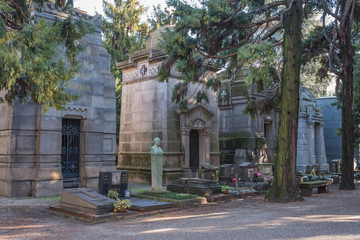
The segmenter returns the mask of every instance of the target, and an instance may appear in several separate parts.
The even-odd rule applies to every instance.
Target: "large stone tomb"
[[[323,124],[324,122],[324,117],[322,114],[322,109],[317,103],[312,93],[307,89],[301,86],[299,91],[300,99],[299,107],[298,130],[297,148],[296,171],[305,171],[308,165],[319,165],[321,171],[329,171],[329,165],[327,161],[325,149],[324,132]]]
[[[93,190],[85,188],[74,188],[72,189],[63,189],[61,193],[60,207],[71,210],[83,212],[97,215],[111,212],[113,209],[114,200],[100,194]]]
[[[117,170],[129,170],[129,180],[133,182],[151,183],[152,179],[151,168],[151,155],[149,151],[154,138],[160,138],[163,152],[163,172],[162,183],[165,185],[180,177],[186,177],[195,176],[202,163],[209,163],[214,166],[218,166],[220,162],[219,153],[218,124],[217,95],[210,89],[203,88],[210,100],[197,105],[193,104],[196,100],[190,95],[199,89],[197,84],[190,84],[188,91],[188,111],[180,112],[177,104],[171,101],[172,90],[181,80],[181,74],[172,68],[168,82],[159,82],[156,77],[160,66],[167,56],[157,48],[157,43],[161,41],[161,32],[166,30],[165,26],[153,32],[148,40],[146,49],[140,50],[129,56],[129,60],[117,64],[118,69],[122,71],[122,109],[120,119],[118,158]],[[218,69],[210,66],[201,78],[201,85],[213,77]]]
[[[220,193],[221,191],[221,186],[217,183],[211,180],[202,179],[194,178],[181,178],[177,180],[175,180],[170,184],[167,186],[167,190],[169,191],[181,193],[186,193],[195,194],[201,196],[209,196],[216,193]]]
[[[240,177],[242,181],[250,182],[253,181],[254,174],[257,170],[257,165],[252,162],[245,162],[239,165],[239,177]]]
[[[114,190],[118,192],[119,193],[119,197],[125,197],[125,191],[128,190],[128,171],[124,170],[122,171],[112,171],[104,172],[100,171],[99,174],[99,193],[106,195],[108,194],[109,190]]]
[[[84,11],[73,9],[73,19],[87,18],[93,22],[94,31],[79,41],[84,50],[78,55],[77,59],[81,65],[80,72],[76,74],[72,80],[63,84],[62,87],[67,91],[79,95],[78,99],[65,105],[59,111],[51,108],[45,113],[42,106],[30,101],[22,105],[16,100],[13,107],[5,103],[0,103],[0,196],[13,197],[21,197],[32,196],[37,197],[60,196],[62,188],[80,186],[96,190],[98,186],[99,171],[110,171],[115,170],[116,156],[116,113],[115,80],[110,71],[110,56],[102,45],[101,32],[101,16],[88,16]],[[61,8],[56,8],[50,3],[45,3],[42,12],[35,12],[37,17],[51,21],[59,21],[67,17],[67,13],[61,11]],[[59,54],[63,54],[63,49],[59,49]],[[0,92],[1,97],[7,92]]]

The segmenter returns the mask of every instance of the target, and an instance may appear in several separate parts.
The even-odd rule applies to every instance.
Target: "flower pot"
[[[114,208],[114,210],[112,211],[117,212],[125,212],[126,210],[126,208],[122,208],[120,209]]]
[[[229,190],[227,189],[225,189],[224,192],[226,194],[228,194]]]

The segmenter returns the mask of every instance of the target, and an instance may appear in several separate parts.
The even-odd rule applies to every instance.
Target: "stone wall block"
[[[116,98],[115,97],[116,92],[115,94],[115,88],[111,87],[105,87],[104,90],[104,97]]]
[[[40,154],[45,154],[60,155],[61,153],[62,140],[62,136],[61,132],[57,132],[41,131],[40,136]]]
[[[36,140],[35,131],[27,132],[20,132],[16,131],[15,133],[14,131],[13,141],[15,141],[15,147],[11,149],[13,149],[12,154],[35,154],[35,146]]]
[[[10,180],[2,180],[0,177],[0,196],[11,197],[11,184]],[[1,173],[1,168],[0,170],[0,175]]]
[[[3,131],[1,132],[0,133],[0,155],[9,155],[11,151],[11,150],[15,148],[15,139],[11,138],[11,132],[9,131]]]
[[[45,130],[56,131],[60,132],[61,130],[62,122],[62,118],[60,117],[42,116],[41,121],[41,130]]]
[[[103,154],[101,155],[88,155],[84,156],[84,159],[85,163],[89,165],[90,164],[101,163],[102,165],[111,166],[115,166],[115,155],[113,154]]]
[[[103,148],[103,134],[101,133],[86,133],[84,134],[85,138],[84,140],[85,142],[85,154],[102,154]]]
[[[102,119],[94,119],[90,118],[92,119],[87,119],[86,127],[85,131],[88,132],[95,132],[99,133],[104,132],[104,120]]]
[[[103,153],[117,154],[116,153],[116,136],[114,135],[104,135],[103,142]]]
[[[50,181],[51,180],[62,180],[63,178],[62,174],[61,167],[60,163],[58,163],[46,164],[42,163],[38,170],[37,177],[37,181],[42,180]]]
[[[31,186],[32,181],[11,181],[11,197],[18,197],[31,196],[31,194],[32,184]]]
[[[110,133],[112,134],[116,132],[116,121],[104,121],[104,131],[102,132],[106,133]]]
[[[61,191],[63,187],[63,181],[61,180],[47,180],[43,181],[37,181],[35,185],[35,197],[44,197],[55,196],[59,196],[61,195]]]
[[[10,179],[13,181],[22,181],[26,180],[30,181],[33,180],[34,177],[35,165],[34,163],[26,163],[21,164],[12,164],[10,170]]]

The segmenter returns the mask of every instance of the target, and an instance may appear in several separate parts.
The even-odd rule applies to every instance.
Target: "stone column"
[[[296,170],[299,171],[305,171],[306,169],[306,165],[308,164],[309,160],[309,155],[308,146],[309,148],[308,133],[307,114],[305,113],[299,113],[298,124],[298,130],[297,149]]]
[[[199,166],[200,168],[201,164],[206,162],[205,159],[206,156],[205,155],[206,147],[205,132],[204,130],[198,130],[199,134]]]
[[[205,130],[204,131],[203,137],[204,139],[204,162],[211,163],[210,160],[210,139],[209,130],[207,129]]]
[[[329,165],[327,162],[325,147],[324,134],[323,127],[323,123],[321,122],[318,127],[318,129],[316,132],[316,134],[318,134],[317,140],[318,138],[318,146],[319,152],[317,158],[317,164],[319,164],[322,171],[329,171]]]
[[[189,136],[190,130],[188,129],[183,128],[182,130],[181,128],[181,137],[183,148],[184,153],[185,157],[185,161],[183,163],[183,168],[189,168],[190,166],[190,157],[189,140]]]
[[[309,155],[309,160],[308,164],[316,164],[316,159],[315,142],[315,124],[313,120],[309,118],[307,122],[308,124],[308,137]]]
[[[162,186],[163,168],[163,154],[151,154],[151,170],[152,186],[152,190],[162,190]]]

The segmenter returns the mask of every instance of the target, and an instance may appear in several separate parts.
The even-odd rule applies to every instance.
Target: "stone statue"
[[[299,90],[299,97],[300,95],[299,104],[299,112],[304,112],[310,114],[317,113],[321,113],[322,108],[317,105],[316,99],[312,93],[306,88],[304,87],[300,87]]]
[[[151,148],[151,154],[163,154],[163,151],[160,146],[160,138],[156,137],[155,139],[154,137],[154,144]]]
[[[160,146],[160,138],[155,138],[154,140],[154,144],[151,148],[151,169],[152,189],[154,190],[162,190],[162,186],[163,166],[163,151]]]

